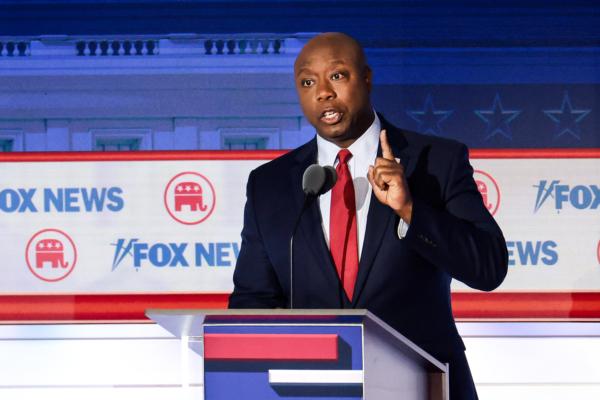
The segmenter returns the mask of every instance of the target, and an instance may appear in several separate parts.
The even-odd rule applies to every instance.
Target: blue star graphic
[[[407,114],[419,124],[417,129],[421,132],[436,135],[442,135],[442,129],[440,124],[450,116],[453,112],[453,110],[435,110],[433,103],[431,94],[428,94],[424,104],[423,111],[406,111]]]
[[[487,124],[484,140],[488,140],[493,137],[499,134],[509,140],[512,140],[512,132],[509,124],[522,112],[519,110],[505,110],[502,105],[498,92],[495,96],[491,110],[474,110],[474,112],[483,122]]]
[[[549,117],[552,121],[556,123],[556,131],[554,135],[554,139],[558,139],[564,135],[569,134],[578,140],[581,140],[581,129],[578,123],[582,120],[591,112],[591,108],[586,110],[582,109],[577,110],[573,109],[567,90],[565,92],[560,109],[552,110],[543,110],[544,114]]]

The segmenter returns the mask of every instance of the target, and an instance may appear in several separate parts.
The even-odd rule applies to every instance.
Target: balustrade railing
[[[75,43],[75,47],[77,56],[151,56],[159,54],[159,40],[120,40],[112,39],[108,40],[96,39],[91,40],[80,40]]]
[[[284,46],[285,40],[280,38],[242,38],[238,39],[234,38],[226,38],[220,39],[217,38],[213,39],[205,39],[204,42],[205,55],[233,55],[256,54],[282,54],[284,51]]]
[[[125,57],[148,56],[175,56],[179,55],[192,56],[224,56],[265,55],[281,55],[286,53],[294,53],[299,47],[297,43],[299,39],[295,37],[284,37],[274,34],[238,34],[212,35],[190,34],[175,34],[166,36],[150,35],[116,36],[112,35],[98,36],[69,36],[63,35],[32,37],[0,37],[0,57],[21,57],[25,56],[38,57],[113,57],[118,56]]]
[[[1,40],[0,38],[0,57],[19,57],[28,56],[31,54],[30,45],[30,41],[23,41]]]

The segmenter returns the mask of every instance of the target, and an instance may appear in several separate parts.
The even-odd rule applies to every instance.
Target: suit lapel
[[[392,210],[378,201],[372,192],[367,219],[367,223],[361,256],[359,263],[359,269],[353,297],[352,306],[356,307],[367,281],[370,272],[382,243],[385,239],[384,234],[388,229],[388,225],[395,222],[396,216]],[[318,200],[315,200],[309,205],[300,222],[297,234],[302,236],[303,241],[307,243],[327,280],[339,288],[341,284],[327,244],[324,237]],[[296,207],[293,207],[298,213],[303,204],[304,196],[302,190],[302,176],[307,167],[317,161],[317,150],[316,139],[313,139],[300,151],[296,155],[294,164],[291,170],[291,189]],[[406,172],[407,178],[411,174],[413,167],[407,143],[402,132],[386,121],[380,114],[382,128],[387,129],[389,141],[395,157],[400,158]],[[378,149],[378,156],[381,156],[381,145]],[[305,263],[298,263],[295,265],[300,266]],[[340,293],[346,293],[342,289]]]
[[[383,204],[371,192],[371,197],[364,240],[359,265],[359,269],[353,297],[352,306],[356,306],[361,295],[381,245],[385,239],[384,234],[388,229],[388,225],[395,222],[396,218],[396,214],[388,206]],[[382,129],[387,129],[387,134],[394,156],[400,159],[408,176],[410,169],[410,157],[406,140],[402,132],[387,122],[379,115],[382,125]],[[378,157],[382,157],[381,144],[378,147]]]
[[[314,199],[305,211],[299,224],[297,235],[302,236],[303,242],[307,243],[319,265],[321,270],[329,281],[334,283],[334,285],[339,286],[339,279],[323,233],[320,209],[318,199]],[[291,171],[292,177],[291,182],[292,186],[291,191],[294,195],[294,200],[296,204],[295,211],[300,212],[304,199],[304,194],[302,190],[302,176],[307,167],[317,161],[317,150],[316,139],[314,139],[305,146],[296,156],[296,161]],[[306,263],[297,262],[296,265],[300,266]],[[297,254],[295,258],[301,255]]]

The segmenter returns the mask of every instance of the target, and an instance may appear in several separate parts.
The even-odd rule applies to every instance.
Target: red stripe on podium
[[[222,334],[213,333],[204,335],[204,354],[205,360],[220,360],[241,361],[248,360],[313,361],[336,361],[338,357],[338,335],[334,334]]]

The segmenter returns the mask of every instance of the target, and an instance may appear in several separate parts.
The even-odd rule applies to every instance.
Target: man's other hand
[[[400,161],[395,159],[387,138],[386,130],[382,130],[380,134],[380,141],[382,152],[382,157],[377,157],[374,165],[369,166],[368,178],[375,195],[380,202],[388,206],[408,224],[411,224],[412,210],[412,198],[410,193],[405,175],[404,168],[400,163]]]

